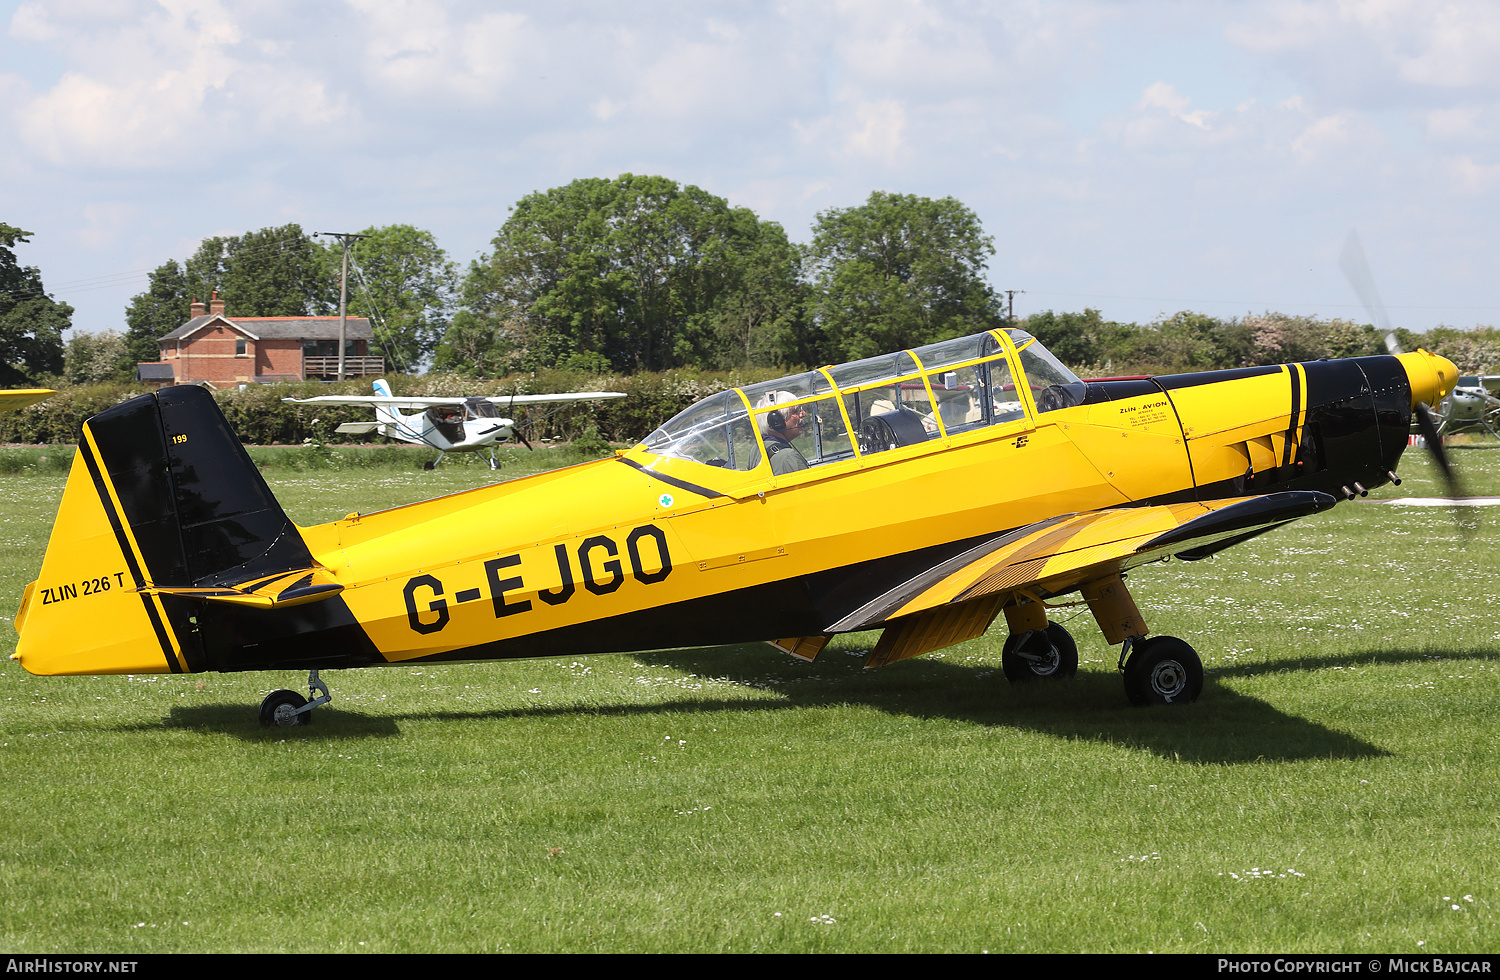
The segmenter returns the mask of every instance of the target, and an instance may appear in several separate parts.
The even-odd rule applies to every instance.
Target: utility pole
[[[1007,322],[1013,325],[1015,320],[1014,315],[1013,302],[1014,296],[1018,293],[1024,294],[1025,290],[1004,290],[1007,297]]]
[[[341,382],[345,379],[345,361],[347,306],[347,277],[350,240],[364,239],[372,236],[352,233],[316,233],[317,236],[337,237],[342,243],[342,260],[340,282],[338,357],[337,380]]]

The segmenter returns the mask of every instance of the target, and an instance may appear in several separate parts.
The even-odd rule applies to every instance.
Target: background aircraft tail
[[[382,424],[383,428],[381,434],[391,438],[399,431],[406,431],[405,425],[408,418],[398,410],[390,406],[382,405],[375,406],[377,420]],[[373,383],[374,394],[381,397],[394,397],[387,382],[382,378]]]
[[[263,610],[321,599],[340,591],[325,571],[315,565],[298,529],[284,513],[207,391],[197,386],[171,386],[120,404],[86,420],[38,580],[27,587],[16,621],[20,639],[14,657],[30,672],[52,674],[171,672],[225,667],[205,661],[198,613],[210,602]]]

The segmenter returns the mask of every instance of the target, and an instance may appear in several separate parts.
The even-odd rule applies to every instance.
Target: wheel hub
[[[1150,683],[1154,692],[1169,701],[1183,693],[1188,684],[1188,673],[1183,665],[1173,660],[1165,660],[1155,666],[1150,675]]]
[[[299,724],[297,709],[292,704],[281,704],[276,707],[273,717],[276,727],[292,727]]]
[[[1038,676],[1049,676],[1058,669],[1061,657],[1057,648],[1044,633],[1039,631],[1031,642],[1017,652],[1027,661],[1031,671]]]

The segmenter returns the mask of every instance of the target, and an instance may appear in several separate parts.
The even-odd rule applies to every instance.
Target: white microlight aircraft
[[[499,468],[493,446],[514,436],[530,447],[529,442],[518,432],[516,419],[500,416],[497,405],[550,403],[621,398],[624,392],[583,392],[527,395],[451,397],[394,396],[384,379],[374,382],[374,396],[329,395],[303,399],[284,398],[287,403],[325,405],[363,405],[375,408],[376,421],[343,423],[334,431],[344,434],[364,434],[376,432],[383,436],[439,450],[440,457],[423,465],[431,470],[444,453],[488,449],[491,469]],[[411,414],[403,414],[402,409],[417,409]]]
[[[1495,393],[1500,390],[1500,376],[1494,375],[1460,376],[1453,391],[1442,401],[1435,414],[1438,435],[1444,435],[1474,428],[1482,428],[1500,439],[1500,398]]]

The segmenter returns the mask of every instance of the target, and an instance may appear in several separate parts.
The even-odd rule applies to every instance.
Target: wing
[[[614,392],[574,392],[570,393],[561,393],[487,397],[486,400],[498,405],[537,403],[616,399],[626,397],[626,393]]]
[[[413,397],[362,395],[331,395],[300,399],[283,397],[282,402],[302,404],[337,405],[349,405],[414,409],[424,409],[431,406],[444,405],[463,406],[469,400],[462,397]]]
[[[424,409],[428,407],[445,405],[462,406],[473,400],[473,397],[439,397],[359,395],[329,395],[301,399],[284,397],[283,402],[301,404],[376,406],[407,409]],[[549,394],[484,396],[481,400],[500,406],[515,404],[613,399],[626,397],[626,393],[612,392],[575,392]]]
[[[0,391],[0,411],[17,410],[39,402],[55,394],[55,390],[45,389],[23,389],[19,390]]]
[[[1173,555],[1189,560],[1202,558],[1288,522],[1333,507],[1334,497],[1316,491],[1290,491],[1273,494],[1208,501],[1107,509],[1058,517],[1000,534],[919,573],[873,599],[827,629],[829,633],[855,631],[902,619],[911,640],[881,660],[890,662],[976,636],[986,629],[1007,595],[1023,589],[1040,598],[1063,594],[1145,563]]]

